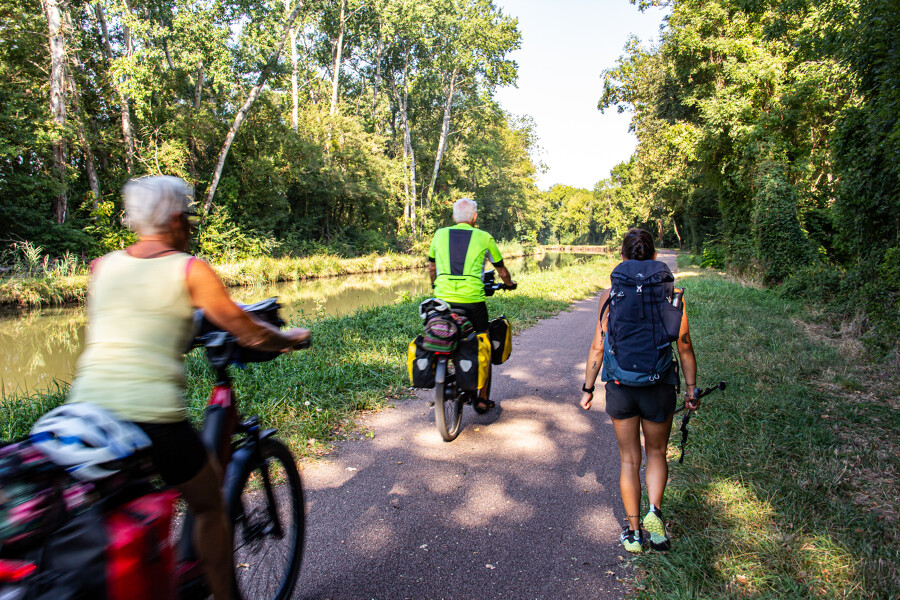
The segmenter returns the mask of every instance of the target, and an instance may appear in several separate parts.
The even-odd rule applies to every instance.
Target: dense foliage
[[[61,0],[25,0],[0,4],[0,236],[0,250],[28,241],[57,257],[67,250],[90,257],[129,241],[122,227],[120,188],[128,178],[159,173],[181,176],[195,186],[197,202],[207,215],[199,250],[210,256],[242,256],[303,251],[325,246],[352,253],[413,244],[448,219],[450,201],[465,194],[481,204],[481,226],[506,239],[533,238],[537,225],[524,207],[538,196],[530,154],[536,142],[531,121],[504,113],[492,96],[497,86],[515,83],[517,66],[507,56],[521,44],[517,23],[488,0],[334,0],[222,2],[187,0],[100,0],[90,3]]]
[[[640,221],[655,222],[661,238],[676,235],[681,243],[765,283],[783,286],[790,293],[831,301],[843,315],[851,316],[862,307],[867,317],[896,331],[900,306],[897,260],[900,250],[900,102],[900,15],[890,0],[673,0],[632,0],[641,7],[665,5],[671,8],[658,44],[650,49],[631,39],[617,65],[605,73],[605,86],[599,109],[631,110],[639,143],[618,193],[631,196]]]

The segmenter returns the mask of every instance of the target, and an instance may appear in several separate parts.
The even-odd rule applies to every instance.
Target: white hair
[[[466,223],[470,222],[474,219],[477,212],[477,204],[472,198],[463,198],[456,201],[453,206],[453,218],[456,223]]]
[[[189,212],[193,189],[181,178],[170,176],[150,176],[130,180],[122,189],[125,208],[125,224],[141,235],[152,235],[168,232],[171,215]]]

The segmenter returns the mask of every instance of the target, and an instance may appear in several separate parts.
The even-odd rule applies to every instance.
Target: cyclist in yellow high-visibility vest
[[[491,234],[473,227],[477,217],[477,204],[473,199],[463,198],[454,203],[453,216],[456,225],[439,229],[434,235],[429,252],[429,270],[436,298],[446,301],[451,307],[464,309],[478,332],[488,331],[489,321],[482,278],[486,260],[490,260],[502,281],[509,286],[516,286],[505,266],[496,242]],[[479,406],[485,409],[492,407],[493,403],[486,398],[487,388],[479,391]]]

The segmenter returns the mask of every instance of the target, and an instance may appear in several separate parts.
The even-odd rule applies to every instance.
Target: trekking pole
[[[680,430],[682,434],[681,447],[681,453],[678,464],[682,464],[684,459],[686,443],[688,438],[689,431],[687,426],[695,410],[688,410],[682,419]],[[717,390],[726,390],[726,381],[720,381],[717,385],[702,389],[695,389],[695,401]],[[687,410],[683,407],[676,410],[674,414]]]

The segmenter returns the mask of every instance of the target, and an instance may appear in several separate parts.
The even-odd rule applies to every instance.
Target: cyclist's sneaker
[[[670,540],[668,537],[663,517],[659,508],[651,505],[650,510],[643,520],[643,526],[650,534],[650,545],[652,549],[660,551],[668,551],[670,548]]]
[[[642,553],[643,547],[643,541],[641,529],[635,530],[631,530],[626,526],[625,526],[621,535],[620,536],[620,540],[627,551],[633,553],[638,554]]]

